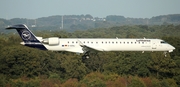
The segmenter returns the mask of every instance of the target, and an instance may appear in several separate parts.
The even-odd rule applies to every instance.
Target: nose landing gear
[[[167,52],[164,52],[164,56],[167,57]]]

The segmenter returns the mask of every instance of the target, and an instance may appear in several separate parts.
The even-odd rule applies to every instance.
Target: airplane
[[[28,28],[25,24],[19,24],[17,25],[13,25],[6,28],[7,29],[16,29],[20,36],[23,41],[20,44],[30,47],[37,48],[42,50],[61,51],[65,51],[79,53],[83,53],[82,59],[86,59],[90,58],[90,52],[93,51],[142,51],[143,54],[144,52],[145,51],[152,51],[150,52],[157,51],[162,51],[166,53],[169,52],[173,52],[174,49],[175,51],[175,47],[174,47],[163,40],[159,39],[154,39],[138,38],[134,39],[126,38],[62,38],[56,37],[44,38],[35,36]]]

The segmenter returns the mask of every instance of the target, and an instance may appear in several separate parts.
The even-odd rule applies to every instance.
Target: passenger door
[[[157,45],[156,42],[153,42],[152,45],[152,49],[157,49]]]

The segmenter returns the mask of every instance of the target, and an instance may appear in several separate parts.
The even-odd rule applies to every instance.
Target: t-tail
[[[7,29],[16,29],[20,36],[24,42],[22,43],[20,44],[22,44],[29,47],[38,48],[39,49],[46,50],[46,48],[37,38],[28,28],[27,26],[23,24],[18,24],[20,25],[13,25],[6,28]]]

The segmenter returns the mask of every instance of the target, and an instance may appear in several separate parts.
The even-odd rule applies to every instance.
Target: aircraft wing
[[[82,48],[82,49],[84,52],[85,54],[86,52],[91,50],[92,51],[103,51],[105,50],[97,46],[91,45],[86,45],[82,43],[82,42],[78,40],[79,44]]]
[[[81,47],[91,50],[102,51],[104,51],[104,49],[98,47],[85,45]]]

